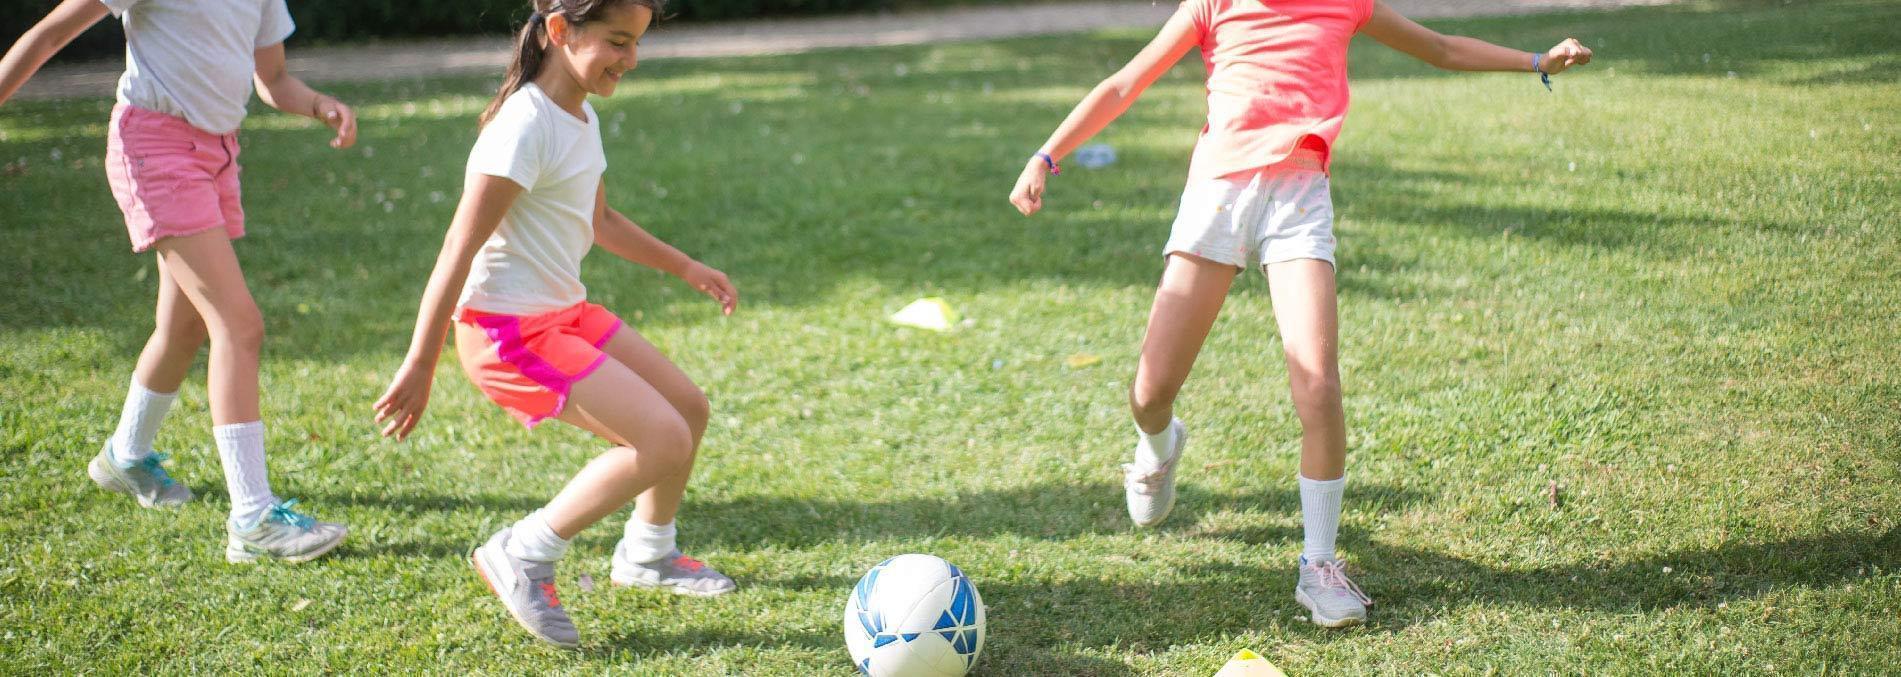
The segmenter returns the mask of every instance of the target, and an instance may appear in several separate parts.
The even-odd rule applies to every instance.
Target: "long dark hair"
[[[544,64],[546,48],[546,17],[559,13],[573,26],[577,28],[597,19],[611,7],[628,6],[647,7],[658,18],[663,10],[662,0],[531,0],[534,10],[527,23],[519,32],[516,39],[515,56],[508,68],[498,93],[479,117],[479,125],[484,126],[494,117],[508,97],[539,75]]]

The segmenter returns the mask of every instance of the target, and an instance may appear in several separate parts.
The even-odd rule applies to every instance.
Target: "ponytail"
[[[547,37],[546,21],[549,16],[559,13],[573,26],[579,26],[592,21],[609,8],[622,5],[633,5],[650,9],[656,17],[663,13],[664,0],[532,0],[535,9],[517,37],[515,55],[505,74],[504,80],[495,97],[479,117],[479,126],[484,126],[494,118],[508,97],[540,75],[546,61]]]
[[[545,57],[546,15],[538,8],[517,36],[515,55],[506,72],[503,82],[496,95],[479,117],[478,127],[486,125],[498,112],[508,97],[539,75]]]

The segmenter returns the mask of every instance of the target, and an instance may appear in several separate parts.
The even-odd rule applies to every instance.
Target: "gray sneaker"
[[[1186,443],[1186,427],[1179,419],[1172,419],[1169,426],[1174,430],[1174,446],[1166,461],[1155,467],[1145,467],[1134,463],[1121,466],[1125,476],[1125,497],[1129,514],[1136,525],[1142,527],[1154,526],[1164,520],[1172,509],[1175,499],[1174,475]]]
[[[669,590],[675,593],[699,597],[711,597],[731,592],[737,588],[734,581],[701,561],[685,556],[676,549],[668,555],[652,562],[638,563],[631,561],[625,553],[625,542],[617,545],[611,560],[610,579],[615,585]]]
[[[294,510],[297,498],[273,505],[259,523],[243,531],[233,525],[227,524],[227,536],[226,561],[233,563],[247,563],[268,557],[299,563],[318,558],[338,546],[349,531],[343,524],[321,522]]]
[[[505,546],[511,538],[512,528],[503,528],[472,553],[471,560],[477,572],[522,627],[538,638],[564,648],[578,647],[578,632],[560,602],[555,585],[555,566],[553,562],[541,562],[517,558],[507,553]]]
[[[193,495],[189,488],[171,479],[161,463],[169,456],[162,453],[155,453],[128,466],[120,466],[111,456],[111,439],[89,465],[88,473],[93,481],[104,490],[130,495],[135,498],[140,506],[148,508],[173,508],[191,500]]]
[[[1303,556],[1300,560],[1300,570],[1295,595],[1297,602],[1310,611],[1315,624],[1331,628],[1349,627],[1363,623],[1372,600],[1346,576],[1343,565],[1335,559],[1309,560]]]

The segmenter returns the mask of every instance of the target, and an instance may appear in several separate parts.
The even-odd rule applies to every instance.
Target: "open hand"
[[[1540,69],[1547,74],[1557,74],[1575,65],[1589,64],[1593,55],[1591,51],[1574,38],[1568,38],[1552,48],[1545,53],[1540,64]]]
[[[738,293],[725,274],[702,263],[694,260],[680,276],[686,283],[717,301],[721,305],[723,315],[731,315],[738,302]]]
[[[376,414],[375,422],[383,427],[381,433],[385,437],[395,436],[402,441],[415,428],[427,405],[433,380],[433,368],[415,367],[406,362],[397,373],[388,389],[373,405]]]

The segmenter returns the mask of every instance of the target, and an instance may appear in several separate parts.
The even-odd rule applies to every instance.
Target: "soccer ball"
[[[859,581],[845,604],[843,627],[850,657],[862,673],[875,677],[957,677],[965,674],[979,657],[985,638],[985,607],[976,589],[959,568],[935,556],[907,553],[886,560],[871,568]]]

